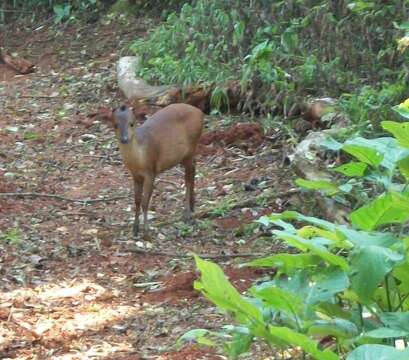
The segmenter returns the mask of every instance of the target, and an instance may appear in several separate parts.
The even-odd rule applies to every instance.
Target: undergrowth
[[[388,105],[403,100],[408,71],[403,65],[407,55],[396,50],[396,39],[402,32],[393,23],[399,24],[407,20],[408,12],[404,1],[392,1],[387,5],[380,1],[339,1],[333,2],[310,0],[273,1],[269,0],[242,1],[236,0],[197,0],[183,6],[180,13],[172,13],[166,21],[150,32],[148,38],[136,40],[130,49],[141,57],[140,76],[153,83],[171,83],[184,86],[197,85],[213,88],[213,107],[226,105],[229,87],[232,81],[240,84],[242,92],[238,108],[247,111],[257,110],[260,114],[287,115],[294,104],[306,96],[329,96],[338,97],[343,93],[343,104],[354,119],[368,118],[362,112],[375,110],[372,105],[374,96],[384,97],[380,104]],[[356,90],[366,85],[362,91]],[[359,114],[354,113],[359,107]]]
[[[258,222],[271,231],[272,239],[280,239],[294,250],[253,260],[245,266],[272,269],[272,274],[255,283],[243,296],[234,288],[218,265],[195,256],[196,264],[202,276],[193,286],[235,322],[219,330],[195,329],[182,336],[178,343],[195,341],[200,344],[219,348],[233,360],[248,352],[253,342],[266,342],[270,347],[289,348],[293,359],[341,360],[383,359],[388,360],[409,359],[409,319],[409,242],[408,231],[409,209],[409,127],[407,122],[381,121],[382,128],[393,136],[370,139],[355,136],[342,143],[329,138],[320,144],[333,151],[341,151],[353,160],[331,169],[343,175],[335,181],[296,179],[298,185],[308,189],[321,191],[324,196],[346,200],[352,206],[347,223],[341,224],[291,211],[261,217]],[[409,121],[409,99],[393,109]]]

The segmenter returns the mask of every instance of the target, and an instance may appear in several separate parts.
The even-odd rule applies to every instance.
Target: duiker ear
[[[143,107],[144,108],[137,108],[132,109],[135,117],[138,121],[142,121],[142,122],[146,120],[147,115],[148,111],[147,108]]]
[[[99,120],[110,123],[110,124],[114,124],[114,122],[113,111],[105,107],[102,107],[98,109],[98,110],[95,117],[98,121]]]

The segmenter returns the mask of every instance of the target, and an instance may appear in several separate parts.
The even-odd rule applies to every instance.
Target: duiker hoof
[[[135,224],[134,222],[132,229],[132,233],[134,237],[137,237],[139,232],[139,224]]]
[[[183,217],[184,222],[188,224],[193,224],[194,222],[194,220],[191,213],[185,213]]]

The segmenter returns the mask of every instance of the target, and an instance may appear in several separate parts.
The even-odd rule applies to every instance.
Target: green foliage
[[[218,108],[226,106],[226,89],[231,81],[240,82],[242,91],[242,100],[238,106],[245,110],[256,109],[263,113],[287,114],[292,105],[308,94],[338,96],[345,93],[340,104],[360,131],[376,126],[381,118],[392,114],[389,105],[400,101],[406,92],[405,71],[399,70],[407,55],[404,51],[399,54],[394,39],[406,29],[399,27],[393,28],[392,22],[404,23],[406,16],[401,10],[403,1],[394,1],[387,5],[375,1],[364,7],[357,2],[332,2],[311,0],[299,1],[295,0],[287,1],[258,0],[254,1],[197,0],[184,5],[179,14],[173,13],[144,39],[137,39],[131,48],[142,59],[139,74],[152,83],[172,83],[184,86],[199,84],[213,88],[212,106]],[[370,84],[358,91],[362,85]]]
[[[295,180],[295,183],[299,186],[307,189],[320,190],[324,191],[325,192],[330,195],[336,194],[339,190],[338,187],[329,181],[323,180],[307,180],[299,178]]]
[[[0,240],[8,242],[12,244],[17,245],[21,243],[22,237],[21,230],[18,228],[10,228],[4,232],[0,232]]]
[[[222,217],[226,216],[231,209],[235,206],[235,200],[231,199],[222,199],[214,205],[213,209],[209,211],[209,215],[213,217]]]
[[[53,8],[55,15],[55,17],[54,22],[57,24],[67,20],[70,18],[71,9],[71,5],[67,4],[63,4],[65,5],[55,5]]]
[[[379,131],[379,124],[382,120],[396,117],[391,108],[392,104],[399,103],[407,94],[406,76],[404,73],[396,74],[396,78],[393,83],[383,82],[377,85],[366,85],[362,87],[358,87],[354,92],[341,94],[340,103],[340,107],[348,115],[354,127],[351,131],[368,132]],[[379,71],[386,71],[384,69]]]
[[[402,350],[398,350],[391,346],[380,345],[374,344],[370,344],[366,345],[362,345],[348,355],[347,360],[368,360],[372,359],[387,360],[406,360],[409,356],[409,349]]]
[[[58,24],[79,18],[91,20],[100,11],[111,4],[114,0],[76,0],[72,1],[60,0],[5,0],[0,5],[0,20],[3,17],[10,21],[16,18],[16,14],[26,15],[30,12],[33,16],[50,13],[54,13],[54,23]]]
[[[332,141],[327,142],[333,150],[341,150],[358,160],[341,166],[335,169],[349,180],[361,181],[367,192],[367,202],[350,213],[351,225],[340,225],[312,216],[306,216],[292,210],[261,217],[257,222],[271,230],[273,236],[284,241],[290,247],[298,251],[295,255],[292,251],[250,261],[246,266],[274,268],[276,272],[272,278],[256,284],[247,292],[248,296],[240,295],[228,281],[219,267],[215,264],[195,258],[202,277],[194,286],[220,308],[230,314],[240,327],[246,329],[247,345],[236,349],[233,358],[248,350],[251,341],[262,339],[271,346],[286,347],[298,347],[315,359],[406,359],[409,355],[409,350],[400,351],[389,345],[396,338],[408,340],[409,333],[409,239],[406,235],[405,224],[409,218],[409,195],[403,183],[399,165],[403,159],[407,159],[408,144],[406,124],[386,122],[381,124],[397,138],[351,138],[343,144]],[[322,190],[329,196],[340,196],[341,190],[334,195],[334,190],[345,188],[344,184],[339,186],[327,181],[301,181],[297,179],[298,184],[309,189]],[[318,339],[334,339],[327,349],[320,348]],[[227,336],[223,330],[217,333],[219,337]]]

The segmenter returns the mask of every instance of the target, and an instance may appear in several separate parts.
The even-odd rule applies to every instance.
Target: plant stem
[[[389,283],[388,279],[388,275],[386,275],[385,278],[385,289],[387,298],[388,310],[390,312],[392,312],[392,307],[390,295]]]

